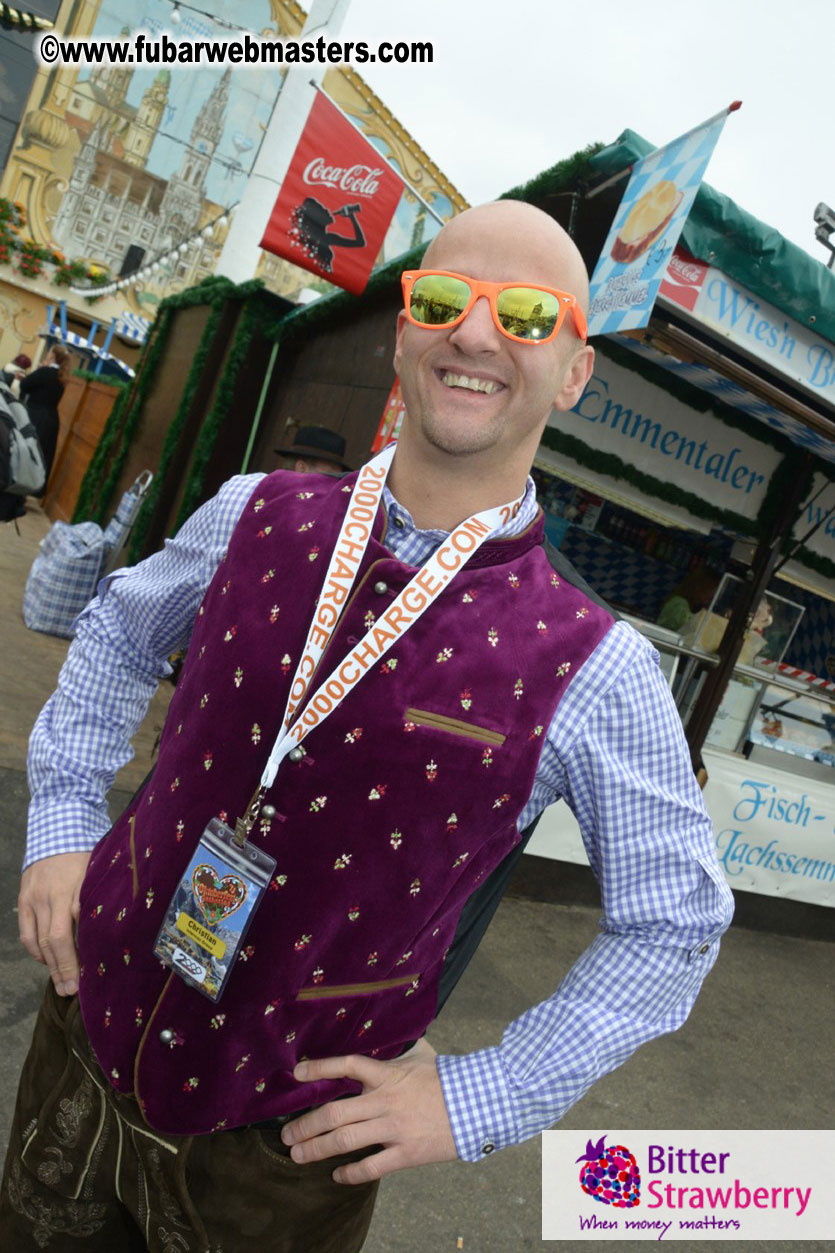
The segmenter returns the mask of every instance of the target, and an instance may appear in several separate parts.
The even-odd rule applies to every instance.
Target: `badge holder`
[[[276,860],[246,839],[258,809],[254,802],[233,830],[219,818],[213,818],[208,824],[170,902],[154,946],[154,953],[165,965],[169,966],[189,985],[214,1002],[219,1000],[242,946],[248,928],[275,869]]]

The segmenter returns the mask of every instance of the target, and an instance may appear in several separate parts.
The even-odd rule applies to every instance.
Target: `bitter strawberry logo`
[[[640,1174],[634,1155],[624,1145],[611,1145],[604,1147],[605,1133],[595,1145],[589,1138],[584,1155],[575,1160],[583,1163],[579,1177],[582,1190],[598,1202],[618,1208],[633,1208],[640,1204]]]

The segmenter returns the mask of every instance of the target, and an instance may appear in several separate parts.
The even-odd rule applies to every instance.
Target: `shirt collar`
[[[440,543],[450,532],[438,529],[419,531],[409,511],[397,501],[386,484],[384,488],[384,502],[389,524],[402,534],[414,533]],[[491,539],[505,539],[519,534],[529,526],[536,516],[537,506],[535,483],[529,475],[526,484],[525,492],[516,515],[492,534]]]

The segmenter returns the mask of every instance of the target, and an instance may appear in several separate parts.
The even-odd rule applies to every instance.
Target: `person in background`
[[[662,606],[656,621],[659,626],[674,631],[679,632],[691,616],[708,607],[713,597],[719,582],[719,575],[717,571],[705,565],[700,565],[690,572],[673,590]]]
[[[323,426],[309,425],[298,427],[295,432],[291,444],[274,450],[278,454],[283,458],[283,467],[299,473],[323,473],[337,478],[350,469],[344,459],[346,446],[345,439],[336,432]]]
[[[6,365],[0,373],[3,382],[7,384],[15,397],[19,397],[19,384],[31,367],[31,358],[24,353],[20,353]]]
[[[41,366],[24,377],[20,384],[20,397],[25,403],[41,444],[46,475],[45,486],[42,495],[45,491],[56,449],[59,430],[58,405],[62,397],[71,372],[71,361],[69,351],[62,344],[55,344],[48,352]]]

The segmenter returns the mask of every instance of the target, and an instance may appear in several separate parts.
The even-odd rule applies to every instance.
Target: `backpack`
[[[6,383],[0,381],[0,491],[22,497],[39,493],[44,488],[46,477],[43,456],[35,428],[23,403],[14,397]]]

